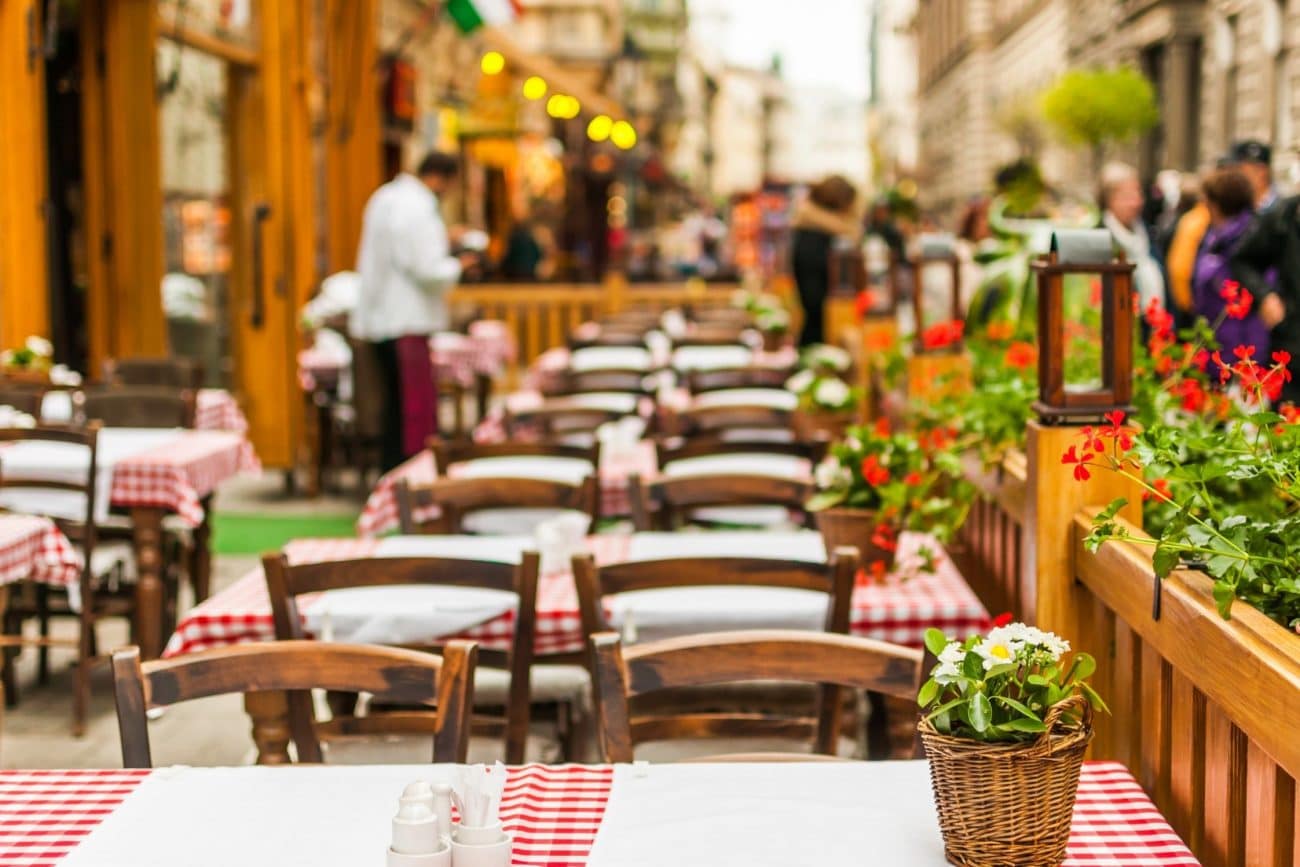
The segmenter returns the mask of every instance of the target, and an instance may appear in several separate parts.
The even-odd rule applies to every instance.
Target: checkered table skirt
[[[16,514],[1,514],[0,519],[0,585],[26,580],[67,587],[77,581],[81,567],[81,559],[66,537],[48,517]]]
[[[922,646],[925,629],[935,626],[956,637],[987,630],[989,614],[948,558],[940,555],[936,574],[901,580],[890,578],[878,583],[862,575],[851,602],[851,633],[909,646]],[[275,640],[270,603],[263,573],[259,567],[188,612],[180,621],[163,655],[174,656],[249,641]],[[580,652],[584,646],[576,589],[570,572],[543,575],[539,581],[535,651],[539,655]],[[373,557],[382,542],[372,539],[296,540],[284,549],[291,562],[315,562]],[[515,614],[510,612],[455,636],[475,640],[486,648],[508,650],[513,637]],[[627,559],[632,536],[619,534],[589,536],[588,545],[598,563],[616,563]],[[906,563],[918,546],[926,543],[926,537],[905,533],[900,542],[900,560]],[[300,609],[304,615],[311,611],[312,597],[300,597]]]
[[[175,513],[192,526],[201,525],[204,515],[201,500],[222,482],[242,472],[259,470],[243,434],[226,431],[177,431],[176,438],[165,445],[121,460],[114,466],[110,498],[113,505],[121,507],[156,507]]]
[[[505,323],[491,320],[481,320],[470,324],[467,335],[444,331],[430,340],[431,359],[440,381],[452,380],[466,387],[473,385],[477,376],[495,378],[502,374],[506,366],[515,359],[517,350],[514,339]],[[320,384],[334,384],[349,361],[311,347],[298,353],[299,385],[305,391],[312,391]]]
[[[398,529],[400,522],[396,494],[396,484],[399,479],[414,485],[428,485],[438,477],[432,453],[425,449],[380,478],[367,500],[356,522],[357,534],[364,536],[376,536]],[[622,455],[610,453],[603,454],[600,467],[601,513],[603,517],[625,516],[631,512],[628,496],[628,477],[636,473],[647,479],[657,473],[657,460],[653,443],[644,440],[634,451]],[[415,515],[417,519],[426,520],[437,516],[434,512]]]
[[[154,772],[149,770],[0,771],[0,864],[4,867],[54,867],[106,819]],[[585,865],[605,816],[614,783],[614,769],[609,766],[526,766],[511,768],[502,803],[502,822],[514,840],[513,866],[581,867]],[[1092,865],[1125,865],[1129,867],[1195,867],[1198,863],[1124,766],[1110,762],[1088,762],[1083,767],[1065,867]],[[183,771],[202,775],[202,768]]]

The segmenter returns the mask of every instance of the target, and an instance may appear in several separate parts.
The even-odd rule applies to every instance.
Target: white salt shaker
[[[408,786],[400,799],[398,812],[392,821],[391,840],[387,855],[387,867],[451,867],[451,850],[438,833],[438,818],[432,809],[433,791],[427,783],[419,782]]]
[[[501,823],[498,821],[490,825],[482,827],[471,827],[460,824],[455,827],[451,842],[451,867],[510,867],[512,858],[512,840],[504,831]]]
[[[452,829],[451,817],[452,813],[452,787],[446,783],[435,783],[432,788],[434,811],[437,816],[439,835],[445,843],[450,844]]]

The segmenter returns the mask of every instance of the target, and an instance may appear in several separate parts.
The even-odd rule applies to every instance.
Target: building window
[[[1236,137],[1238,124],[1239,36],[1239,19],[1237,15],[1231,15],[1225,19],[1220,31],[1219,40],[1220,57],[1223,70],[1223,135],[1226,143],[1230,143]]]

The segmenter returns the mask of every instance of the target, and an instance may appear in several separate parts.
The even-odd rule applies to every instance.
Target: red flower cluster
[[[1091,475],[1086,465],[1095,455],[1091,452],[1085,451],[1079,455],[1077,446],[1071,445],[1062,457],[1062,463],[1067,465],[1074,464],[1073,475],[1076,481],[1085,481],[1090,479]]]
[[[1236,375],[1248,399],[1258,400],[1263,397],[1273,402],[1280,396],[1283,386],[1293,378],[1289,366],[1292,357],[1288,351],[1278,351],[1272,353],[1273,367],[1265,368],[1254,360],[1256,348],[1252,346],[1238,346],[1232,352],[1238,360],[1230,364],[1226,363],[1219,352],[1214,352],[1211,358],[1218,367],[1220,382],[1226,383]]]
[[[964,332],[965,321],[957,320],[940,323],[931,326],[922,333],[922,346],[926,349],[939,349],[954,345],[962,340]]]
[[[1005,341],[1011,339],[1015,331],[1015,324],[1009,321],[995,321],[988,325],[985,332],[987,337],[991,340],[996,341]]]
[[[883,550],[891,553],[896,551],[898,546],[897,537],[897,529],[893,526],[889,524],[880,524],[875,527],[871,541],[876,546]]]
[[[1201,413],[1207,408],[1209,398],[1207,393],[1199,381],[1190,377],[1182,380],[1173,388],[1174,393],[1180,397],[1183,410],[1192,413]]]
[[[1225,301],[1225,313],[1230,318],[1239,320],[1244,319],[1250,314],[1254,299],[1250,292],[1235,281],[1228,280],[1224,282],[1220,295]]]
[[[1092,478],[1087,464],[1106,450],[1106,439],[1112,440],[1118,453],[1126,452],[1133,447],[1132,431],[1123,424],[1126,417],[1124,412],[1119,410],[1104,414],[1107,423],[1095,429],[1090,426],[1082,428],[1080,432],[1083,452],[1079,451],[1079,446],[1072,445],[1063,455],[1061,460],[1062,464],[1074,466],[1073,475],[1077,481],[1085,481]]]
[[[1004,361],[1008,366],[1021,370],[1027,370],[1037,362],[1037,349],[1033,344],[1021,341],[1013,343],[1009,346],[1004,357]]]
[[[876,293],[869,289],[861,291],[856,297],[854,307],[856,319],[859,321],[863,320],[877,305],[878,301]]]
[[[1167,480],[1163,479],[1158,479],[1151,483],[1155,491],[1154,495],[1150,490],[1142,492],[1144,501],[1154,498],[1158,499],[1164,502],[1172,502],[1173,500],[1169,484]]]
[[[957,432],[955,428],[936,427],[928,430],[917,430],[916,435],[917,442],[922,451],[928,453],[944,449],[956,439]]]
[[[994,617],[992,623],[994,627],[1003,627],[1008,625],[1014,621],[1014,615],[1010,612],[1005,612]]]
[[[919,471],[911,471],[903,479],[904,484],[909,487],[915,487],[920,485],[924,479]]]
[[[869,455],[862,461],[861,470],[864,481],[870,486],[877,487],[888,482],[891,477],[890,471],[880,464],[878,456],[874,455]]]
[[[1144,314],[1146,322],[1151,329],[1153,339],[1158,338],[1171,344],[1174,336],[1174,316],[1164,309],[1159,299],[1152,298]]]

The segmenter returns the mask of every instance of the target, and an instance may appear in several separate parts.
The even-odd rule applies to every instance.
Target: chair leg
[[[873,760],[880,760],[889,759],[891,752],[890,723],[885,696],[877,692],[867,692],[870,708],[866,734],[868,753],[868,757]]]
[[[49,639],[50,619],[48,607],[48,586],[39,583],[35,589],[37,616],[39,627],[39,634],[42,639]],[[38,651],[38,683],[43,686],[49,683],[49,649],[48,644],[42,643]]]
[[[0,662],[0,679],[3,683],[5,707],[12,708],[17,706],[19,698],[19,691],[16,674],[15,663],[21,648],[16,646],[3,648],[2,664]],[[8,636],[16,636],[21,634],[21,620],[6,612],[3,621],[3,635]]]
[[[83,621],[80,626],[78,646],[78,657],[75,674],[73,714],[73,735],[78,738],[84,737],[91,689],[90,678],[94,658],[90,649],[94,639],[94,621]]]
[[[557,701],[556,710],[557,732],[559,745],[561,752],[560,761],[565,762],[577,761],[578,752],[576,724],[573,699]]]

